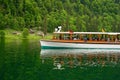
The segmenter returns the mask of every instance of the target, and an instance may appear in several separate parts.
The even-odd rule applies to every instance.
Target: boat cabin
[[[106,42],[120,42],[120,33],[105,32],[54,32],[53,39],[54,40],[62,40],[67,41],[65,40],[70,41],[75,41],[73,40],[80,41],[87,41],[85,42],[89,41],[87,42],[92,41],[97,41],[101,42],[99,41]]]

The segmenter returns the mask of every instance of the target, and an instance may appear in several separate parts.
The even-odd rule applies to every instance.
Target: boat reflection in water
[[[90,50],[74,49],[42,49],[40,53],[40,56],[43,61],[41,62],[44,62],[44,60],[49,58],[53,59],[53,65],[56,67],[53,69],[63,69],[68,67],[73,68],[78,67],[91,66],[95,67],[93,66],[102,66],[100,67],[109,66],[118,66],[120,62],[120,51],[118,50],[101,50],[103,51],[99,50]]]

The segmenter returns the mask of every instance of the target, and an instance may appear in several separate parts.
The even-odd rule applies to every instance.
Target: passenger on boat
[[[87,42],[87,37],[84,37],[84,41]]]
[[[118,39],[116,37],[115,42],[118,42]]]
[[[60,41],[62,38],[62,34],[60,34],[59,37]]]
[[[110,42],[110,38],[108,37],[107,41]]]
[[[75,38],[74,36],[73,40],[77,40],[76,36]]]
[[[53,36],[53,39],[56,39],[56,36]]]

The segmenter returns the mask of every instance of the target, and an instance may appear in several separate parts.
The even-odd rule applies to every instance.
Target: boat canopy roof
[[[54,32],[54,34],[100,34],[113,35],[120,35],[120,33],[116,32]]]

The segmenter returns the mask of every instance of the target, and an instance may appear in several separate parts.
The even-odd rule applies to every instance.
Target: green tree
[[[29,35],[29,30],[26,28],[24,28],[22,34],[23,38],[27,38]]]
[[[0,39],[4,39],[5,37],[5,32],[2,30],[0,30]]]
[[[19,30],[23,30],[24,27],[25,29],[25,21],[23,17],[17,17],[18,24],[18,28]]]

